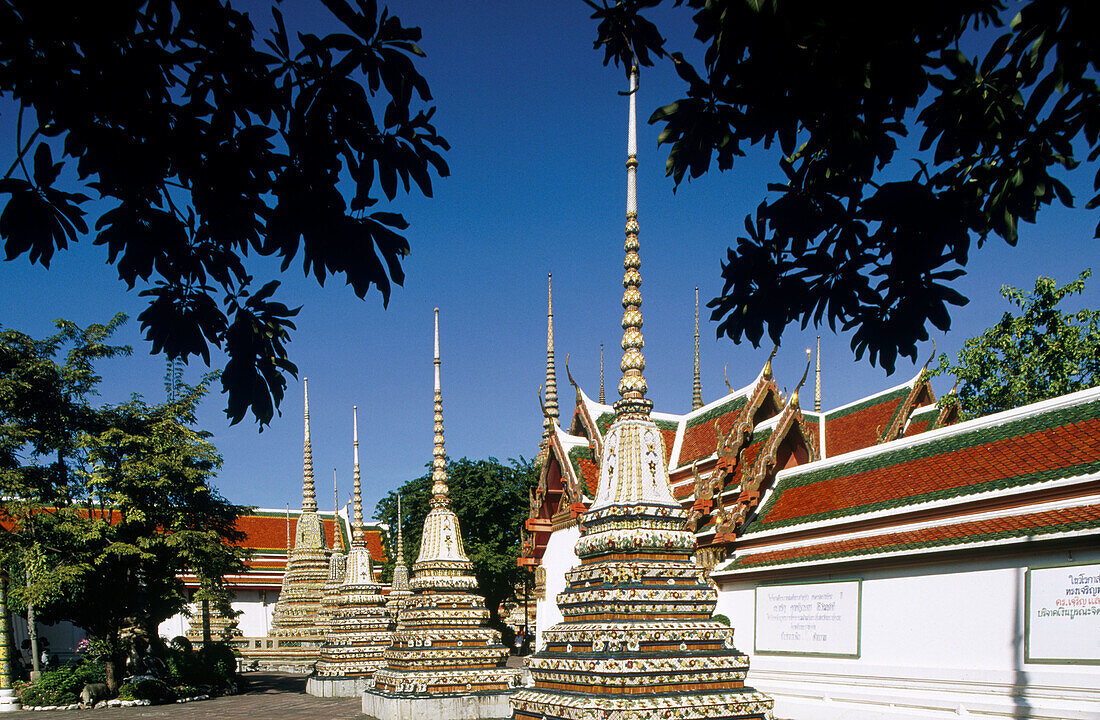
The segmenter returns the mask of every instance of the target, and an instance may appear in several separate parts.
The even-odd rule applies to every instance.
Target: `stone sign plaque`
[[[804,655],[822,655],[858,657],[860,650],[860,605],[861,585],[859,580],[806,584],[762,585],[755,588],[755,608],[754,641],[756,652]]]
[[[1100,664],[1100,564],[1028,568],[1025,587],[1027,620],[1025,661],[1037,663],[1082,664]]]

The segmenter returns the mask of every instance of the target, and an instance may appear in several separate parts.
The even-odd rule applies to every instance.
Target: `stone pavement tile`
[[[247,673],[248,686],[241,694],[197,702],[94,710],[56,711],[22,711],[2,714],[4,720],[98,720],[271,720],[349,720],[361,716],[361,700],[357,698],[316,698],[304,692],[305,676],[280,673]]]

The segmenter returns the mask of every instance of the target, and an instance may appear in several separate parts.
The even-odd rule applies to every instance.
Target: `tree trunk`
[[[202,622],[202,639],[204,648],[208,647],[212,644],[210,617],[210,607],[208,598],[204,597],[201,602]]]
[[[36,615],[33,603],[28,603],[27,608],[27,615],[28,635],[31,647],[32,663],[32,674],[31,678],[32,682],[37,680],[41,672],[41,668],[39,654]],[[30,583],[30,570],[28,566],[26,570],[27,587],[29,587]]]
[[[112,696],[116,695],[121,684],[121,681],[125,673],[125,656],[117,652],[111,652],[105,659],[105,677],[109,692]]]
[[[28,604],[27,609],[27,616],[28,634],[30,642],[30,648],[32,656],[32,666],[31,681],[37,681],[42,668],[40,663],[36,617],[33,604]]]

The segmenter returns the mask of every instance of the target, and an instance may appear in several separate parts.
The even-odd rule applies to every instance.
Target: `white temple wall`
[[[233,609],[242,612],[238,619],[238,627],[244,637],[264,637],[268,635],[275,603],[279,595],[279,590],[273,589],[262,590],[252,589],[239,589],[234,591]],[[185,635],[190,625],[190,618],[180,612],[158,625],[158,635],[170,639],[176,636]]]
[[[545,570],[545,596],[537,602],[536,623],[536,649],[541,650],[543,645],[542,636],[543,631],[562,621],[562,616],[556,604],[557,595],[566,588],[565,573],[581,563],[574,550],[579,534],[579,529],[576,525],[552,532],[550,536],[542,560],[542,564]]]
[[[807,576],[804,570],[771,575],[765,580],[741,580],[723,583],[716,611],[730,617],[738,647],[752,658],[748,683],[776,697],[775,717],[822,720],[863,720],[952,717],[1074,719],[1100,717],[1100,668],[1097,664],[1025,662],[1025,578],[1027,567],[1100,562],[1099,550],[1037,553],[984,560],[949,561],[896,568],[866,568]],[[778,642],[757,637],[756,586],[789,583],[801,585],[860,579],[860,609],[858,613],[858,655],[838,657],[760,652],[766,643]],[[1072,629],[1094,635],[1095,658],[1100,659],[1100,622],[1089,617],[1073,619]],[[780,615],[772,615],[772,638]],[[761,627],[760,636],[768,636],[769,628]]]
[[[158,635],[168,640],[178,636],[185,636],[191,619],[182,613],[178,613],[164,621],[158,627]]]
[[[64,662],[77,656],[75,649],[80,640],[86,637],[84,630],[68,621],[60,621],[53,624],[37,623],[40,651],[44,647],[48,650],[51,656],[57,656],[59,661]],[[23,641],[29,638],[26,614],[10,613],[10,627],[12,631],[14,645],[26,666],[30,666],[32,661],[30,650],[21,648]],[[49,644],[41,644],[44,638]]]
[[[269,634],[275,603],[280,594],[278,590],[270,589],[266,590],[237,590],[232,605],[234,609],[243,612],[238,618],[238,626],[242,634],[247,637],[263,637]]]

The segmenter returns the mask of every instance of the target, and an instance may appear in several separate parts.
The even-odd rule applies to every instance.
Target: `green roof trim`
[[[876,406],[880,405],[892,400],[904,400],[912,389],[907,385],[892,391],[870,397],[853,405],[834,411],[825,413],[826,422],[845,417],[851,414]]]
[[[679,425],[678,421],[662,420],[653,420],[659,430],[666,431],[675,431],[678,429]]]
[[[712,422],[716,419],[732,412],[740,410],[748,403],[748,395],[727,396],[733,399],[721,404],[689,420],[686,427],[688,429],[695,427],[701,424]]]
[[[1100,417],[1100,400],[1057,409],[1041,414],[1019,418],[999,425],[983,427],[890,450],[825,468],[785,477],[777,485],[767,502],[745,527],[744,534],[826,519],[848,516],[924,502],[1000,489],[1014,488],[1060,478],[1100,471],[1100,460],[1080,464],[1002,478],[984,482],[832,510],[767,523],[767,516],[788,490],[934,457],[999,441],[1028,435]]]
[[[615,418],[615,414],[610,412],[604,412],[596,420],[596,425],[601,437],[605,436],[610,426]]]
[[[1046,526],[1020,528],[990,533],[983,533],[962,537],[947,537],[929,541],[899,543],[877,547],[861,548],[845,551],[821,552],[761,563],[742,562],[743,558],[736,559],[721,571],[729,570],[766,568],[797,563],[850,557],[855,558],[866,555],[903,552],[916,549],[939,547],[1020,537],[1034,537],[1062,532],[1070,532],[1079,530],[1100,529],[1100,520],[1083,520],[1069,523],[1058,523]]]

